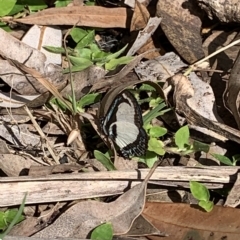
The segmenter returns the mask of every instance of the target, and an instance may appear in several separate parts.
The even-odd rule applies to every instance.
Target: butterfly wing
[[[141,111],[139,106],[136,100],[132,94],[126,90],[125,90],[115,98],[106,115],[102,122],[102,126],[103,132],[117,144],[120,148],[120,150],[124,157],[128,157],[132,155],[136,156],[140,156],[145,154],[147,147],[147,143],[148,139],[145,131],[142,127],[143,124],[142,119]]]

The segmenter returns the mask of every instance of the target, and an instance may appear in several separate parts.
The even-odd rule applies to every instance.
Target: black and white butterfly
[[[128,158],[131,156],[140,156],[145,155],[148,143],[148,137],[143,127],[143,123],[141,111],[140,107],[134,97],[129,91],[125,90],[118,94],[112,102],[107,111],[106,115],[101,118],[101,126],[103,133],[116,143],[119,146],[121,154],[126,158]]]

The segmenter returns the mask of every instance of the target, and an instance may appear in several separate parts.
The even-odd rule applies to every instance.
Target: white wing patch
[[[127,122],[122,121],[120,122],[116,122],[112,124],[111,125],[109,129],[109,135],[111,138],[111,135],[114,136],[115,140],[116,144],[121,148],[123,148],[132,143],[137,139],[139,132],[139,131],[138,127],[134,124]],[[113,131],[114,130],[112,130],[115,125],[117,130],[116,135],[115,137]]]

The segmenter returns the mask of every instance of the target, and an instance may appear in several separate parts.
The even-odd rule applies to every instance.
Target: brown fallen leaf
[[[235,22],[239,23],[240,22],[240,18],[239,9],[240,5],[239,1],[233,0],[199,0],[195,1],[198,2],[200,7],[205,10],[210,19],[215,18],[216,18],[222,22]]]
[[[157,11],[156,15],[163,18],[161,24],[161,26],[168,39],[181,56],[189,63],[192,63],[204,57],[204,53],[202,49],[202,36],[201,38],[200,33],[202,22],[198,16],[202,12],[194,1],[176,0],[165,0],[163,1],[158,1],[157,6]]]
[[[240,55],[239,53],[232,68],[230,77],[228,83],[228,105],[231,110],[239,129],[240,129],[240,114],[239,110],[240,106],[240,84],[239,80],[240,74],[239,68],[240,70]]]
[[[167,232],[170,236],[163,238],[166,240],[175,240],[192,239],[196,240],[219,239],[239,240],[240,232],[239,226],[240,224],[240,217],[239,219],[240,209],[227,208],[216,206],[215,205],[212,211],[208,213],[201,210],[199,208],[197,205],[180,204],[164,203],[150,203],[146,202],[145,208],[143,212],[143,216],[147,219],[156,227],[162,231]],[[153,236],[148,236],[149,239],[156,240],[162,240],[162,238]]]
[[[178,113],[184,115],[186,118],[189,124],[190,124],[206,128],[216,133],[220,136],[222,136],[225,138],[219,138],[220,140],[225,141],[229,139],[238,143],[240,143],[240,131],[239,131],[224,124],[212,120],[201,115],[201,113],[196,112],[196,110],[192,108],[191,109],[190,101],[193,97],[194,95],[194,91],[187,77],[181,74],[178,74],[171,78],[171,83],[174,87],[175,88],[174,93],[174,100],[176,109]]]
[[[224,206],[233,207],[237,207],[240,203],[240,190],[239,192],[240,188],[240,173],[238,173],[237,176],[236,183],[235,181],[234,185],[231,190],[227,197],[226,202],[225,202]]]
[[[129,11],[125,8],[107,8],[96,6],[75,6],[71,7],[52,8],[46,9],[39,12],[20,19],[17,19],[14,21],[26,24],[49,25],[73,25],[77,24],[77,26],[81,26],[107,28],[128,28],[128,17],[131,17],[131,11]]]

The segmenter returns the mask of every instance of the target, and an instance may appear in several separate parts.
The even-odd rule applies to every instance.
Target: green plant
[[[0,2],[0,17],[9,16],[20,17],[20,16],[25,14],[24,11],[29,11],[30,13],[33,12],[47,8],[47,6],[44,0],[34,0],[36,1],[28,0],[9,0],[5,1],[3,0],[1,1]],[[22,11],[22,15],[21,13]]]
[[[109,154],[108,153],[104,154],[101,152],[97,150],[94,150],[94,156],[98,161],[102,163],[104,167],[106,167],[107,170],[111,171],[116,170],[116,169],[110,158]]]
[[[134,57],[128,56],[118,57],[123,53],[127,47],[127,45],[120,50],[115,53],[106,52],[100,49],[98,45],[95,42],[95,30],[87,30],[80,28],[75,27],[71,30],[70,35],[76,44],[74,49],[69,48],[67,49],[70,61],[72,65],[71,70],[72,72],[81,71],[89,67],[94,64],[98,66],[105,67],[106,70],[114,70],[118,65],[125,64],[129,63]],[[50,52],[57,53],[65,53],[65,49],[61,47],[45,46],[43,47]],[[69,68],[64,70],[64,74],[65,73],[69,72]]]
[[[229,166],[236,166],[236,164],[239,160],[240,162],[240,154],[234,155],[232,158],[232,160],[225,156],[218,154],[212,153],[211,155],[221,162],[222,163]]]
[[[27,194],[25,194],[25,195],[19,209],[17,210],[8,210],[4,212],[0,212],[0,230],[4,231],[0,234],[0,239],[3,239],[10,231],[14,225],[22,221],[24,218],[22,214],[25,204]]]
[[[192,181],[190,181],[190,190],[193,196],[199,201],[198,205],[204,209],[205,211],[210,212],[213,208],[213,203],[214,202],[210,201],[210,194],[208,189],[202,184],[198,182]]]
[[[113,228],[111,223],[105,223],[103,224],[102,224],[97,227],[92,231],[91,235],[91,239],[94,240],[112,240],[113,238]]]

